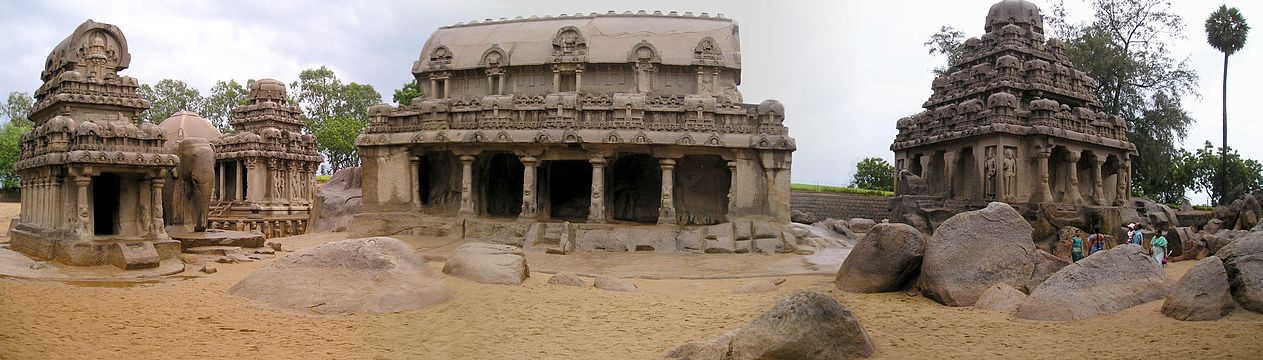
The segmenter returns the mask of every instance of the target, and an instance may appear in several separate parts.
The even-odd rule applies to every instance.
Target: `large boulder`
[[[708,359],[851,359],[869,357],[874,351],[874,347],[858,319],[846,308],[829,296],[813,292],[798,292],[780,301],[769,310],[744,327],[714,338],[686,343],[667,353],[666,358],[699,360]]]
[[[1071,261],[1048,253],[1041,250],[1036,250],[1037,254],[1034,273],[1033,271],[1030,280],[1026,283],[1026,287],[1029,291],[1034,289],[1054,274],[1070,264]]]
[[[1228,276],[1223,263],[1217,256],[1210,256],[1201,260],[1188,270],[1178,282],[1174,290],[1166,299],[1162,307],[1162,313],[1167,316],[1181,320],[1192,321],[1214,320],[1219,319],[1230,312],[1235,306],[1230,294]]]
[[[883,223],[875,226],[858,242],[843,262],[834,281],[839,289],[851,292],[868,293],[897,291],[908,281],[916,276],[920,268],[925,248],[925,240],[921,233],[911,226],[897,223]]]
[[[979,309],[1011,313],[1016,310],[1021,303],[1028,295],[1006,284],[997,284],[984,291],[972,307]]]
[[[1114,313],[1133,306],[1164,298],[1171,292],[1172,283],[1160,266],[1147,255],[1141,246],[1125,243],[1112,249],[1096,253],[1057,272],[1033,290],[1021,305],[1015,315],[1019,318],[1034,320],[1080,320]]]
[[[847,222],[849,229],[855,232],[865,233],[871,230],[877,224],[874,220],[870,219],[862,218],[852,218]]]
[[[1036,263],[1036,249],[1031,237],[1033,230],[1029,223],[1016,211],[1006,203],[992,202],[984,209],[962,213],[950,218],[937,228],[928,243],[924,255],[919,285],[926,296],[948,306],[971,306],[983,291],[995,284],[1003,283],[1022,290],[1031,279]]]
[[[1248,310],[1263,314],[1263,232],[1253,232],[1240,238],[1225,246],[1217,252],[1217,257],[1223,260],[1224,265],[1229,281],[1232,296],[1240,306]]]
[[[357,167],[339,169],[327,183],[318,187],[315,192],[310,220],[309,232],[339,232],[347,230],[351,222],[353,216],[361,211],[362,193],[361,168]]]
[[[467,243],[457,248],[448,258],[442,271],[447,274],[482,283],[513,285],[519,285],[529,277],[529,270],[522,250],[514,246],[501,244],[479,243]]]
[[[390,238],[379,237],[337,241],[294,252],[251,274],[229,289],[228,293],[283,308],[320,313],[371,313],[394,312],[419,308],[443,302],[451,296],[451,291],[426,265],[425,261],[403,242]]]

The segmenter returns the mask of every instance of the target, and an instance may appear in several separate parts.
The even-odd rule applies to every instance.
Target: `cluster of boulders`
[[[901,224],[879,224],[858,242],[837,273],[836,284],[841,290],[853,292],[919,291],[925,296],[947,306],[966,306],[1012,313],[1017,318],[1036,320],[1080,320],[1110,314],[1144,303],[1164,299],[1163,314],[1182,320],[1216,320],[1234,308],[1233,302],[1253,311],[1263,312],[1263,231],[1245,233],[1217,248],[1216,256],[1207,257],[1193,267],[1178,283],[1174,283],[1143,247],[1129,244],[1120,245],[1093,254],[1076,263],[1036,248],[1031,225],[1013,208],[1003,203],[991,203],[985,209],[961,213],[944,221],[928,239],[913,227]],[[1084,236],[1081,232],[1064,231],[1061,237]],[[1054,252],[1069,252],[1058,245]]]
[[[862,218],[853,218],[849,220],[843,220],[828,218],[820,220],[813,215],[809,217],[801,216],[790,224],[790,230],[799,248],[809,249],[846,248],[853,246],[857,240],[872,229],[878,223],[873,220]]]
[[[1252,232],[1263,231],[1263,226],[1258,219],[1263,212],[1263,207],[1258,199],[1262,194],[1248,194],[1239,199],[1235,200],[1228,205],[1218,206],[1212,211],[1194,211],[1187,202],[1181,208],[1180,214],[1191,219],[1204,219],[1188,226],[1173,228],[1167,238],[1175,238],[1180,240],[1178,249],[1172,258],[1173,261],[1198,260],[1214,255],[1228,244]]]
[[[353,216],[361,211],[362,205],[362,171],[360,167],[352,167],[338,170],[332,176],[329,182],[317,187],[309,222],[309,232],[338,232],[347,231]]]

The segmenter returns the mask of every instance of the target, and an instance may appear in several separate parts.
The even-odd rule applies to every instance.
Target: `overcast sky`
[[[741,89],[747,103],[776,98],[786,105],[786,124],[797,141],[793,171],[794,182],[842,185],[848,183],[857,161],[868,156],[894,158],[888,147],[894,136],[896,119],[916,113],[930,94],[931,69],[946,60],[928,55],[923,42],[942,25],[951,25],[971,36],[981,36],[984,17],[993,0],[926,1],[904,0],[868,1],[577,1],[391,1],[351,2],[229,1],[57,1],[23,2],[0,0],[0,53],[6,66],[0,67],[0,94],[15,91],[33,92],[40,84],[39,75],[49,51],[86,18],[119,26],[127,38],[132,56],[131,68],[123,73],[150,84],[165,78],[181,79],[206,93],[216,80],[272,77],[290,83],[302,69],[328,65],[342,80],[372,84],[389,101],[393,90],[411,79],[410,68],[429,34],[438,27],[476,19],[632,10],[709,12],[736,19],[741,27],[743,73]],[[1197,121],[1183,145],[1191,150],[1207,140],[1219,144],[1222,55],[1205,43],[1203,22],[1221,1],[1173,0],[1174,11],[1186,20],[1185,39],[1176,42],[1173,56],[1187,58],[1199,75],[1201,99],[1186,99],[1185,106]],[[1246,137],[1263,133],[1263,115],[1251,104],[1258,102],[1263,60],[1263,1],[1227,0],[1227,5],[1239,8],[1254,28],[1243,50],[1231,57],[1229,89],[1230,144],[1248,158],[1263,159],[1263,143]],[[1088,20],[1089,6],[1077,0],[1067,0],[1073,20]],[[1049,14],[1050,4],[1044,0],[1035,0]],[[1205,196],[1194,196],[1194,202],[1205,202]]]

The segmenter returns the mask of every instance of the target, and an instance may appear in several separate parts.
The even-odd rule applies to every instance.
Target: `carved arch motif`
[[[587,50],[586,41],[579,29],[573,26],[567,26],[558,30],[552,40],[553,54],[553,62],[582,62],[586,61]]]
[[[693,63],[696,65],[705,65],[718,66],[723,65],[723,52],[714,39],[710,37],[705,37],[695,46]]]
[[[496,44],[492,44],[491,47],[484,51],[480,60],[479,65],[482,67],[494,68],[495,67],[505,67],[510,65],[509,58],[509,53]]]
[[[654,45],[646,40],[643,39],[631,48],[628,54],[628,61],[635,63],[660,63],[661,61],[660,53]]]
[[[428,64],[431,70],[446,69],[450,66],[453,55],[452,51],[444,45],[439,45],[433,49],[429,55]]]

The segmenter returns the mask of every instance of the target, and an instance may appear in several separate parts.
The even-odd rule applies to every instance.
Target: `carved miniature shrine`
[[[261,232],[268,238],[303,234],[306,230],[315,184],[315,174],[322,160],[317,151],[314,136],[300,133],[305,126],[299,107],[289,103],[284,84],[274,79],[261,79],[249,85],[249,104],[235,108],[230,124],[236,131],[212,141],[217,159],[215,170],[216,185],[209,215],[209,227],[218,229]]]
[[[1130,204],[1130,159],[1136,147],[1128,141],[1127,124],[1118,116],[1104,113],[1095,93],[1096,81],[1069,62],[1061,40],[1044,38],[1043,18],[1037,6],[1022,0],[1004,0],[992,6],[985,20],[985,35],[965,41],[961,57],[932,82],[933,93],[920,113],[897,121],[898,134],[891,148],[897,161],[895,215],[925,232],[955,212],[982,207],[989,201],[1044,204],[1043,214],[1085,227],[1096,226],[1108,229],[1116,228],[1111,215],[1084,218],[1081,214]]]
[[[162,260],[174,259],[182,248],[164,232],[163,209],[163,189],[168,173],[178,164],[179,158],[164,150],[164,135],[156,124],[138,121],[138,115],[151,105],[137,94],[137,79],[117,74],[129,66],[130,58],[126,39],[117,26],[87,20],[49,54],[41,79],[45,82],[35,93],[36,102],[29,115],[36,128],[21,139],[21,152],[15,169],[22,179],[21,214],[11,233],[11,248],[32,257],[79,266],[112,265],[125,269],[158,267]]]
[[[370,125],[357,141],[363,161],[364,210],[352,223],[352,233],[405,233],[494,239],[549,250],[768,252],[793,248],[782,244],[789,219],[789,186],[791,155],[796,145],[783,124],[783,106],[775,100],[745,105],[737,88],[741,79],[740,46],[735,22],[706,14],[612,13],[504,20],[444,26],[433,33],[412,69],[423,94],[405,106],[376,105],[370,109]]]

